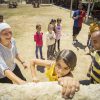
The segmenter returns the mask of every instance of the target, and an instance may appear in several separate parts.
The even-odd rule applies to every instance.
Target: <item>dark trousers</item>
[[[38,50],[39,48],[41,60],[43,58],[42,53],[42,46],[36,46],[36,51],[35,52],[37,60],[39,58],[38,55]]]
[[[55,40],[55,49],[57,44],[58,50],[60,50],[60,38],[59,40]]]
[[[23,80],[25,80],[26,82],[26,80],[22,74],[17,64],[16,65],[16,66],[13,72],[14,74]],[[9,78],[5,77],[0,79],[0,83],[12,83],[12,82]]]
[[[54,56],[55,46],[55,42],[53,45],[49,45],[47,51],[47,58],[49,59],[50,56]]]

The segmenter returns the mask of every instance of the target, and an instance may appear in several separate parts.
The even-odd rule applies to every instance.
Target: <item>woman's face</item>
[[[55,71],[57,75],[59,78],[64,76],[68,74],[71,70],[68,65],[67,66],[62,58],[61,60],[57,61],[56,64]]]
[[[4,43],[10,43],[11,41],[12,36],[12,32],[10,28],[6,28],[8,29],[3,29],[5,30],[1,31],[0,36],[1,42]]]

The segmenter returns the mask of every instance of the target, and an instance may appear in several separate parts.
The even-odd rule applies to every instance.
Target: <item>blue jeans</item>
[[[36,46],[36,52],[35,50],[36,58],[40,58],[38,56],[38,50],[39,48],[41,60],[43,58],[42,53],[42,46]]]

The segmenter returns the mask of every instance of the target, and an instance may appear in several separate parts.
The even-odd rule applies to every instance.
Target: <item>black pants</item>
[[[55,49],[57,44],[58,50],[60,50],[60,38],[59,40],[55,40]]]
[[[81,27],[73,27],[73,36],[77,36],[81,30]]]
[[[55,42],[53,45],[50,45],[48,46],[47,55],[48,60],[50,56],[54,56],[55,46]]]
[[[16,65],[16,66],[13,72],[14,74],[23,80],[25,80],[26,82],[26,80],[22,74],[17,64]],[[5,77],[0,79],[0,83],[12,83],[12,82],[9,78]]]

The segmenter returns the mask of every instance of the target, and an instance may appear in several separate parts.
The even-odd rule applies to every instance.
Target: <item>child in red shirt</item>
[[[36,43],[36,48],[35,52],[37,60],[39,58],[38,55],[38,48],[40,52],[40,58],[43,59],[44,59],[42,53],[43,41],[43,33],[41,31],[41,25],[39,23],[37,26],[36,24],[36,29],[37,31],[34,35],[34,40]]]

